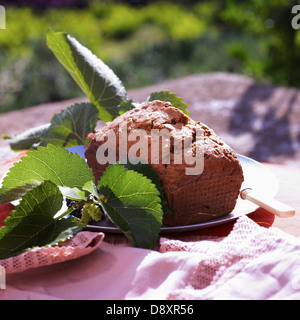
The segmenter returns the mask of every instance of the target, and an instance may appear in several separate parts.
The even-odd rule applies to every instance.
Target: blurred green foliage
[[[93,0],[84,8],[51,8],[41,11],[27,8],[7,7],[6,14],[6,30],[0,30],[0,112],[23,108],[35,104],[77,97],[83,95],[46,46],[45,35],[49,26],[55,31],[63,31],[71,34],[107,63],[122,80],[127,89],[146,85],[168,79],[195,73],[222,71],[240,73],[251,77],[258,81],[288,86],[300,87],[300,75],[298,68],[300,61],[300,32],[291,28],[291,8],[298,3],[292,0],[275,0],[269,1],[253,0],[245,1],[237,0],[217,1],[150,1],[145,5],[131,5],[124,2]]]

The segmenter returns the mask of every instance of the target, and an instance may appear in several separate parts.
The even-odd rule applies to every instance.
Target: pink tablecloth
[[[7,285],[5,290],[0,290],[0,299],[105,299],[286,299],[300,299],[300,239],[272,227],[268,229],[259,226],[247,217],[242,217],[235,224],[231,233],[225,238],[204,239],[193,242],[186,242],[173,240],[161,239],[160,252],[113,245],[103,242],[98,249],[88,255],[75,260],[65,262],[46,267],[7,276]]]
[[[114,245],[107,242],[108,236],[91,252],[74,260],[70,260],[43,267],[30,269],[25,272],[6,274],[6,289],[0,289],[0,300],[15,299],[126,299],[262,299],[300,299],[300,238],[293,235],[299,218],[299,211],[297,207],[295,218],[290,219],[294,224],[290,229],[284,222],[281,229],[270,225],[282,226],[276,219],[266,219],[262,211],[257,219],[260,225],[247,216],[240,217],[236,222],[226,226],[217,232],[213,229],[191,234],[190,242],[186,236],[181,240],[161,238],[159,247],[157,251],[132,248],[126,245]],[[268,221],[267,228],[261,226]]]

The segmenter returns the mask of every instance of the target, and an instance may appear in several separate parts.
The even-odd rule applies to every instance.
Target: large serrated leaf
[[[131,242],[136,247],[153,249],[155,245],[161,228],[163,215],[159,193],[152,181],[136,171],[125,169],[123,165],[116,164],[107,168],[100,180],[98,185],[99,191],[106,199],[102,204],[111,221],[120,229]]]
[[[59,32],[54,32],[49,29],[47,36],[47,42],[48,46],[53,52],[57,58],[70,74],[78,85],[83,90],[90,100],[99,110],[99,118],[106,122],[112,121],[115,117],[119,116],[118,109],[119,104],[126,99],[127,95],[126,91],[121,81],[107,65],[100,59],[95,56],[90,50],[83,46],[74,38],[69,35]]]
[[[58,187],[50,181],[46,181],[26,193],[21,202],[5,221],[5,226],[0,229],[0,259],[4,259],[18,254],[27,249],[37,246],[43,246],[51,244],[57,244],[61,241],[67,240],[77,232],[82,229],[78,222],[75,218],[62,219],[58,220],[54,219],[55,214],[61,209],[62,205],[63,197]]]
[[[37,185],[46,180],[50,180],[58,186],[81,189],[81,187],[88,181],[95,180],[91,169],[85,164],[85,160],[81,158],[78,154],[69,153],[65,148],[49,144],[47,147],[39,147],[35,150],[29,151],[26,156],[22,158],[20,162],[16,163],[10,170],[4,179],[0,190],[0,194],[3,198],[2,203],[13,201],[18,199],[35,185]]]
[[[166,90],[164,91],[154,92],[150,94],[150,95],[147,100],[148,101],[159,100],[171,103],[173,107],[177,108],[187,115],[190,116],[189,112],[187,110],[188,105],[184,103],[182,98],[177,96],[178,95],[174,93],[170,93],[170,92]]]
[[[43,133],[41,137],[41,141],[40,145],[45,146],[50,143],[54,145],[58,145],[66,147],[70,147],[80,145],[84,145],[86,141],[88,134],[94,131],[98,120],[98,112],[97,108],[93,105],[89,103],[84,103],[78,104],[78,103],[71,106],[57,114],[52,118],[50,127]]]

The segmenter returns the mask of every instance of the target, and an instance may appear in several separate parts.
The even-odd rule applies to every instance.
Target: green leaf
[[[26,192],[30,190],[36,186],[40,184],[40,181],[34,180],[29,180],[29,179],[22,185],[18,185],[5,192],[5,190],[2,194],[2,189],[0,189],[0,203],[5,203],[12,202],[16,200],[21,199]]]
[[[184,113],[189,116],[190,116],[189,112],[186,110],[188,106],[188,105],[183,103],[182,101],[183,99],[179,97],[174,93],[170,93],[170,92],[166,90],[167,91],[163,91],[155,92],[151,93],[147,100],[148,101],[159,100],[171,103],[173,107],[175,107],[179,109]]]
[[[76,188],[63,187],[59,187],[60,190],[64,197],[72,200],[77,201],[86,200],[86,193],[83,191],[75,187]]]
[[[42,140],[40,144],[41,146],[45,146],[48,144],[61,145],[59,146],[70,147],[80,145],[84,145],[86,141],[88,134],[94,131],[98,120],[98,112],[97,108],[93,105],[89,103],[83,103],[79,104],[75,104],[62,111],[54,116],[51,121],[51,126],[42,134],[41,139]]]
[[[121,102],[125,100],[127,95],[126,90],[120,80],[108,66],[100,59],[95,56],[90,50],[83,46],[74,38],[69,35],[59,32],[56,33],[49,29],[47,36],[47,42],[48,46],[53,52],[57,58],[70,74],[79,86],[85,93],[93,104],[99,109],[99,118],[106,122],[111,121],[120,114],[118,112],[118,107]]]
[[[43,133],[47,131],[50,126],[50,123],[43,125],[32,128],[25,131],[15,136],[11,137],[10,137],[3,135],[1,136],[9,143],[12,150],[16,151],[27,150],[31,148],[36,144],[40,142],[40,138]]]
[[[71,218],[58,220],[54,219],[55,214],[61,209],[62,205],[63,197],[58,187],[50,181],[46,181],[29,191],[23,198],[21,202],[5,221],[5,226],[0,229],[0,259],[4,259],[18,254],[27,249],[37,246],[54,245],[66,240],[83,228],[79,226],[77,219]]]
[[[156,243],[162,223],[163,212],[161,206],[161,201],[159,196],[159,192],[153,183],[143,175],[135,171],[125,169],[123,165],[116,164],[107,168],[100,180],[98,185],[99,191],[106,199],[102,201],[102,205],[111,220],[125,235],[131,242],[136,247],[153,249]]]
[[[138,106],[140,104],[136,102],[135,103],[132,99],[130,100],[123,101],[120,103],[119,110],[119,115],[121,115],[134,108]]]
[[[95,181],[90,181],[86,182],[82,188],[82,190],[87,191],[89,194],[94,196],[96,198],[94,199],[99,199],[99,194],[96,186],[94,182]]]
[[[161,182],[158,174],[154,168],[153,168],[148,164],[144,164],[140,163],[136,164],[132,164],[129,162],[126,164],[122,164],[125,168],[129,170],[133,170],[145,176],[152,181],[155,185],[160,194],[161,201],[162,207],[164,214],[173,214],[170,210],[167,205],[167,199],[166,201],[164,190],[161,184]]]
[[[77,153],[70,153],[65,148],[49,144],[47,147],[38,147],[37,150],[32,150],[27,153],[27,156],[23,157],[20,162],[16,163],[10,170],[3,181],[2,187],[0,190],[0,196],[3,196],[2,203],[18,199],[28,190],[32,188],[33,185],[37,185],[46,180],[50,180],[58,186],[81,189],[84,184],[89,181],[94,181],[94,177],[91,169],[85,164],[85,160],[80,157]]]

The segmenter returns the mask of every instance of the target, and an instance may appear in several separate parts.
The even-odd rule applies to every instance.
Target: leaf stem
[[[59,220],[64,217],[68,215],[69,214],[70,214],[75,210],[76,210],[73,206],[71,207],[63,213],[57,217],[56,216],[55,220]]]

